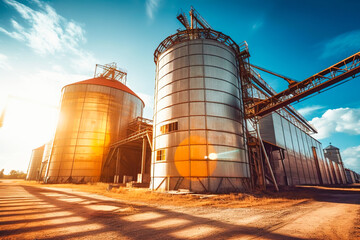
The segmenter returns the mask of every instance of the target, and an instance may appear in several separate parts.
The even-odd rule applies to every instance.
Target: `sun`
[[[58,108],[41,102],[32,101],[31,99],[17,99],[13,97],[9,100],[4,113],[3,125],[1,128],[1,133],[0,138],[6,137],[10,141],[17,139],[26,144],[35,148],[45,143],[51,139],[56,127],[56,125],[58,118]]]

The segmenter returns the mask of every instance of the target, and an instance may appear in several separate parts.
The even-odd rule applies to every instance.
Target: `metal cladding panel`
[[[276,119],[276,115],[270,114],[266,116],[261,118],[259,122],[259,126],[261,138],[264,140],[274,144],[277,144],[277,141],[276,132],[282,129],[280,128],[279,127],[279,123],[275,121],[274,116]],[[283,147],[284,147],[284,145],[280,145]]]
[[[345,170],[345,171],[347,183],[351,184],[354,183],[352,178],[350,170],[346,169]]]
[[[339,164],[341,177],[342,177],[343,184],[346,184],[346,181],[345,170],[343,166],[343,164]]]
[[[303,175],[303,179],[301,183],[302,184],[309,184],[310,182],[309,172],[308,167],[305,150],[303,137],[302,133],[304,132],[300,130],[300,129],[296,127],[295,129],[296,131],[296,135],[299,148],[299,160],[302,166]]]
[[[124,138],[127,134],[126,130],[128,123],[137,117],[142,116],[142,112],[144,105],[141,99],[131,93],[113,87],[83,83],[68,85],[63,88],[59,122],[56,131],[50,157],[47,178],[47,182],[61,182],[65,181],[80,182],[94,182],[99,180],[103,161],[107,155],[110,143]]]
[[[304,173],[303,164],[301,160],[301,155],[298,137],[297,138],[297,133],[296,129],[299,129],[292,124],[290,124],[290,129],[291,133],[292,141],[294,152],[297,169],[299,178],[299,184],[305,184],[306,182],[304,175],[305,175]]]
[[[284,132],[285,141],[287,154],[289,160],[290,172],[292,179],[292,185],[300,184],[300,180],[298,170],[293,144],[291,132],[291,127],[292,125],[287,120],[283,119],[282,120],[282,124]]]
[[[317,141],[317,145],[318,155],[321,166],[321,173],[323,184],[328,184],[332,183],[330,181],[326,163],[324,153],[322,149],[322,145],[321,143]]]
[[[27,180],[37,180],[37,178],[39,174],[42,158],[43,158],[44,150],[45,145],[44,145],[40,147],[32,150],[32,154],[31,156],[27,174],[26,179]]]
[[[311,184],[311,182],[309,170],[308,157],[306,152],[307,152],[306,146],[304,140],[307,136],[305,133],[298,128],[296,128],[299,145],[300,153],[301,160],[304,172],[304,177],[305,181],[304,184]]]
[[[336,167],[336,171],[338,176],[339,182],[339,184],[345,184],[346,182],[345,178],[344,178],[342,165],[339,163],[334,163]]]
[[[318,175],[321,174],[321,170],[320,168],[318,169],[315,157],[313,152],[311,151],[312,157],[312,161],[314,172],[315,183],[318,184],[320,184],[320,179],[322,177]],[[315,147],[316,155],[318,159],[319,163],[319,167],[320,167],[319,154],[319,150],[317,146],[317,142],[312,138],[309,139],[309,140],[311,148]],[[320,169],[320,174],[319,172]]]
[[[284,159],[283,161],[285,170],[285,174],[279,169],[274,161],[280,158],[275,156],[272,165],[278,171],[274,171],[280,176],[276,177],[279,179],[286,174],[288,185],[305,184],[319,184],[320,182],[319,178],[321,175],[322,184],[329,184],[331,180],[328,167],[324,156],[322,152],[322,144],[316,140],[281,116],[277,113],[272,113],[260,119],[260,132],[263,139],[272,143],[284,149]],[[312,147],[315,147],[319,165],[320,176],[319,176],[313,152]],[[338,175],[342,175],[340,171]]]
[[[312,184],[317,184],[316,173],[316,169],[314,161],[314,158],[312,150],[312,138],[308,135],[306,133],[303,139],[304,139],[304,145],[307,158],[308,162],[306,163],[308,163],[309,175],[311,183]]]
[[[354,172],[348,169],[345,169],[346,175],[346,177],[347,183],[351,184],[356,183],[355,175]]]
[[[340,184],[342,183],[341,174],[340,176],[340,171],[338,163],[334,162],[333,161],[334,166],[335,174],[338,181],[337,183]]]
[[[328,160],[328,164],[329,162],[332,177],[333,181],[333,184],[339,184],[339,180],[336,173],[335,167],[335,163],[329,159]]]
[[[241,92],[235,54],[230,48],[214,40],[198,39],[177,44],[168,49],[160,55],[157,64],[155,91],[154,122],[152,165],[152,188],[157,189],[160,185],[160,189],[188,188],[193,191],[205,191],[198,186],[205,186],[207,191],[211,191],[215,188],[212,184],[219,184],[218,178],[233,178],[234,184],[241,184],[234,178],[250,178],[244,131],[243,110],[241,100]],[[166,132],[162,129],[176,121],[176,129]],[[220,183],[220,191],[224,190],[230,183]],[[181,179],[177,185],[173,183]]]
[[[325,162],[326,164],[329,177],[329,184],[335,184],[335,182],[333,174],[329,160],[329,158],[328,160],[325,156]]]
[[[327,180],[327,184],[332,184],[332,181],[330,173],[329,166],[325,157],[323,155],[323,161],[326,174]]]

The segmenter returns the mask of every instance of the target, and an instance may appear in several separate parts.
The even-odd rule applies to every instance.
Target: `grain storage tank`
[[[46,175],[46,182],[94,182],[99,181],[103,162],[108,152],[109,145],[113,142],[126,137],[126,130],[128,125],[134,118],[142,116],[144,105],[143,101],[130,89],[125,85],[124,76],[126,77],[126,73],[116,70],[116,66],[104,65],[104,73],[100,74],[96,74],[94,78],[78,82],[65,86],[62,90],[62,97],[61,101],[59,122],[55,133],[53,145],[50,156],[48,168]],[[119,81],[119,75],[122,82]]]
[[[340,149],[330,144],[330,145],[325,148],[324,149],[324,156],[331,161],[330,163],[332,167],[332,170],[335,176],[336,180],[335,180],[337,184],[346,184],[346,181],[345,172],[342,160],[340,153]]]
[[[42,161],[44,150],[45,145],[42,145],[42,146],[32,150],[32,152],[30,160],[28,169],[27,174],[26,180],[37,180],[38,175],[40,170],[40,166]]]
[[[154,52],[156,67],[154,120],[153,146],[152,161],[152,176],[151,189],[168,190],[187,189],[194,192],[226,192],[243,190],[247,184],[250,176],[248,159],[244,133],[245,124],[243,107],[241,97],[241,83],[239,74],[237,56],[239,49],[230,37],[211,29],[188,29],[167,37]]]

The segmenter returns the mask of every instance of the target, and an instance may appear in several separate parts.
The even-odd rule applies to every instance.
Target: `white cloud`
[[[339,108],[337,109],[330,109],[325,112],[320,118],[318,117],[313,118],[309,123],[313,124],[319,133],[314,135],[316,139],[323,139],[329,137],[333,133],[347,133],[353,135],[360,135],[360,109],[344,108]]]
[[[58,56],[65,53],[70,56],[72,60],[69,62],[76,65],[75,70],[93,69],[96,60],[93,54],[81,48],[81,44],[86,43],[85,30],[77,23],[60,16],[50,5],[38,1],[34,1],[38,8],[36,10],[29,7],[14,0],[5,0],[5,3],[15,8],[25,22],[25,26],[23,26],[12,18],[11,21],[13,28],[13,32],[0,27],[0,31],[17,40],[24,42],[37,53],[41,55],[45,55],[49,54]]]
[[[256,22],[252,25],[252,29],[254,30],[258,30],[257,29],[261,28],[264,23],[262,20],[260,20]]]
[[[146,0],[146,10],[147,16],[151,19],[155,18],[154,17],[154,14],[157,9],[159,5],[160,0]]]
[[[8,57],[5,55],[0,53],[0,69],[7,70],[12,70],[12,68],[10,64],[8,62]]]
[[[350,147],[344,150],[341,154],[345,167],[357,172],[358,173],[360,173],[360,145],[358,146]]]
[[[143,93],[137,93],[138,96],[143,100],[145,104],[144,113],[143,115],[145,118],[152,119],[153,115],[154,99],[154,97],[150,95]]]
[[[296,110],[302,115],[305,116],[310,114],[317,110],[323,109],[324,108],[323,106],[315,105],[314,106],[306,107]]]
[[[351,54],[355,52],[359,51],[360,47],[360,30],[354,30],[356,31],[347,32],[337,36],[331,39],[325,43],[321,57],[321,58],[325,58],[338,55],[338,54],[345,53]]]

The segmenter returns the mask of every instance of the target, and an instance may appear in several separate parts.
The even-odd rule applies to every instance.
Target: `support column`
[[[145,135],[142,140],[142,150],[141,167],[141,171],[138,175],[137,182],[140,183],[146,183],[150,180],[148,178],[149,176],[145,173],[146,171],[146,162],[147,138]]]
[[[145,174],[146,160],[146,149],[147,151],[146,147],[147,149],[146,140],[147,140],[146,137],[143,137],[142,148],[142,153],[141,168],[141,174]]]
[[[114,183],[119,183],[120,179],[119,177],[120,171],[120,149],[119,147],[116,151],[116,164],[115,168]]]

